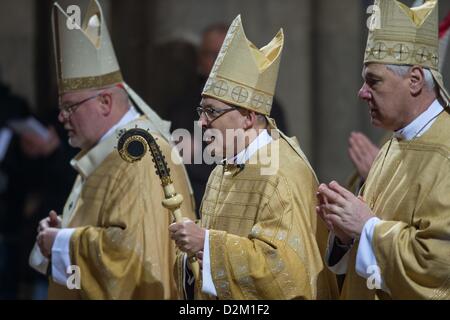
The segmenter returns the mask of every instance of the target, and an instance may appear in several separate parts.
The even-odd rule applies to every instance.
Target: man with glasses
[[[314,210],[317,181],[312,169],[297,143],[277,130],[274,121],[269,118],[284,41],[283,31],[279,32],[269,45],[259,50],[245,38],[241,20],[239,15],[233,22],[202,94],[201,107],[197,108],[209,153],[217,159],[223,159],[210,176],[201,207],[201,227],[190,221],[172,224],[169,229],[180,250],[199,259],[202,266],[202,275],[197,288],[196,297],[200,299],[216,298],[223,299],[303,299],[332,298],[336,293],[336,282],[324,266],[316,239],[318,228]],[[187,256],[181,253],[177,262],[178,286],[186,290],[183,271]]]
[[[56,211],[51,211],[49,217],[41,221],[38,228],[37,244],[30,257],[31,265],[42,272],[50,274],[49,298],[66,299],[169,299],[177,297],[171,269],[175,261],[175,245],[170,240],[167,228],[171,220],[170,212],[162,207],[163,191],[149,154],[137,163],[130,164],[122,160],[116,148],[120,130],[138,127],[151,132],[156,138],[163,154],[171,155],[170,136],[167,123],[159,118],[123,81],[98,1],[84,2],[80,0],[79,4],[85,14],[85,20],[80,29],[68,29],[66,11],[56,2],[53,13],[60,103],[59,119],[68,132],[70,146],[82,149],[71,163],[79,175],[64,208],[62,218],[58,217]],[[182,211],[187,217],[194,218],[194,209],[188,182],[182,165],[177,165],[167,156],[176,190],[184,196]],[[146,115],[141,115],[138,109]]]

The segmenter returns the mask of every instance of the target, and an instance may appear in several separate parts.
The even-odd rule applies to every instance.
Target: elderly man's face
[[[223,159],[237,154],[242,148],[242,144],[245,142],[243,136],[246,116],[240,112],[238,108],[227,104],[215,99],[204,97],[200,104],[206,111],[200,115],[199,124],[204,131],[204,139],[208,145],[208,150],[214,150],[213,155],[216,159]],[[205,113],[211,114],[209,116]]]
[[[69,143],[72,147],[79,148],[87,150],[96,144],[101,137],[101,123],[102,119],[100,107],[101,96],[98,91],[87,90],[76,92],[63,94],[60,98],[60,112],[58,118],[60,122],[64,124],[64,128],[68,131]],[[67,109],[68,106],[74,106],[71,108]]]
[[[412,108],[408,104],[408,96],[410,95],[409,86],[409,78],[398,76],[382,64],[367,64],[363,70],[363,75],[364,83],[359,92],[359,97],[367,102],[373,125],[382,128],[393,131],[401,129],[405,124],[405,118],[408,113],[408,108]]]

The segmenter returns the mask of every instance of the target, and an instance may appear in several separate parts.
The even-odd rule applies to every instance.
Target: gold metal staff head
[[[122,133],[118,141],[117,149],[122,159],[130,163],[133,163],[141,160],[149,150],[152,156],[152,160],[155,164],[156,173],[160,178],[163,186],[166,186],[172,183],[170,175],[170,170],[164,156],[161,151],[160,148],[155,139],[148,131],[140,128],[136,128],[127,130]]]

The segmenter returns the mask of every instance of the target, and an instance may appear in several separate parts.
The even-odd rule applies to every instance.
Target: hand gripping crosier
[[[183,222],[183,218],[180,207],[183,201],[183,197],[181,194],[177,194],[170,176],[170,169],[155,139],[148,131],[139,128],[135,128],[123,132],[119,138],[117,148],[122,159],[130,163],[133,163],[141,160],[149,150],[152,156],[152,160],[155,164],[156,174],[160,177],[165,196],[165,198],[162,202],[162,205],[166,208],[170,210],[177,223]],[[188,260],[195,279],[199,279],[199,265],[194,256],[190,256]]]

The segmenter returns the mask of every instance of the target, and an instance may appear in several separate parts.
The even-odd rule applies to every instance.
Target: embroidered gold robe
[[[81,154],[76,158],[75,165],[79,175],[64,210],[63,221],[63,228],[77,228],[70,239],[70,250],[71,264],[79,266],[81,273],[81,290],[70,290],[50,280],[49,299],[176,299],[176,288],[172,272],[176,255],[174,243],[169,238],[168,227],[172,220],[168,210],[163,208],[161,202],[164,198],[163,191],[149,153],[140,161],[132,164],[125,162],[114,148],[117,138],[112,136],[85,154]],[[191,219],[195,217],[187,180],[182,166],[174,164],[171,159],[171,148],[165,140],[154,134],[169,165],[177,191],[183,195],[185,200],[182,205],[183,214]],[[126,127],[135,127],[134,122]]]
[[[315,210],[317,183],[313,172],[284,139],[279,139],[279,169],[272,175],[263,175],[261,170],[267,162],[254,159],[264,153],[270,156],[272,143],[258,151],[248,162],[243,169],[235,166],[217,166],[210,176],[201,207],[201,226],[209,230],[211,274],[219,299],[314,299],[318,298],[329,299],[337,296],[337,288],[334,276],[324,266],[321,253],[325,250],[326,240],[326,229],[318,228]],[[316,241],[316,233],[320,233],[321,251]],[[212,298],[200,293],[198,297],[204,299]]]
[[[411,141],[398,141],[395,137],[385,159],[385,156],[389,143],[384,146],[375,162],[369,175],[363,195],[367,203],[372,206],[373,212],[383,221],[376,226],[372,242],[378,266],[381,270],[381,276],[391,293],[390,295],[380,290],[368,290],[367,281],[355,273],[355,262],[357,251],[357,242],[350,253],[349,266],[342,294],[343,299],[450,299],[450,115],[445,111],[424,135]]]

